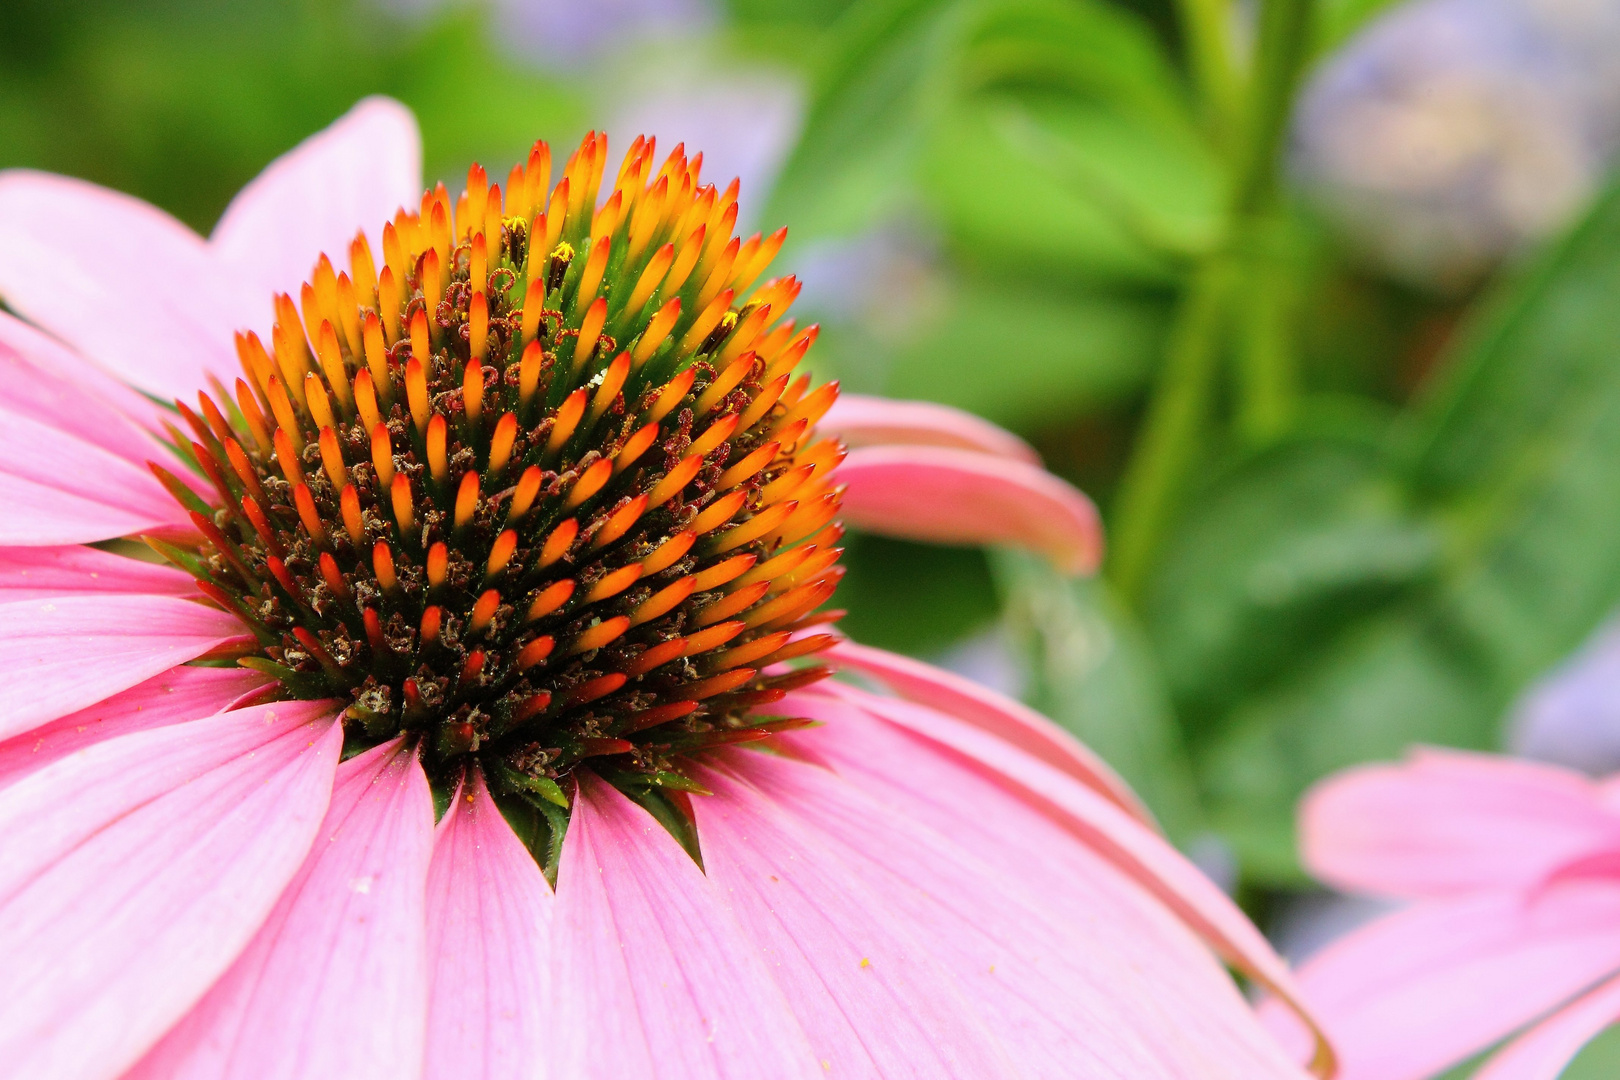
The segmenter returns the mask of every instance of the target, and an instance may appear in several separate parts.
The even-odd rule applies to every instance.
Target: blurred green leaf
[[[0,67],[0,167],[23,165],[81,176],[154,202],[206,234],[233,194],[272,159],[336,118],[367,93],[390,93],[414,109],[422,123],[429,176],[459,172],[477,155],[502,172],[537,137],[572,137],[584,127],[580,95],[500,54],[491,42],[483,10],[458,6],[417,27],[351,3],[326,4],[273,0],[254,5],[214,5],[192,0],[135,5],[96,2],[68,5],[26,5],[28,38],[10,40]],[[9,54],[33,42],[42,55],[29,63],[13,63]]]
[[[1233,709],[1227,728],[1198,750],[1199,771],[1213,826],[1232,844],[1249,876],[1273,884],[1302,883],[1294,846],[1293,819],[1297,798],[1314,780],[1361,761],[1394,759],[1415,742],[1487,749],[1495,737],[1494,713],[1471,663],[1435,626],[1417,614],[1394,612],[1354,626],[1314,658],[1302,657],[1286,677]]]
[[[890,396],[933,400],[965,408],[998,422],[1028,431],[1128,397],[1144,384],[1160,349],[1165,307],[1158,298],[1074,290],[1058,292],[1025,288],[976,275],[957,284],[952,295],[941,300],[939,314],[892,352],[880,390]]]
[[[962,5],[958,0],[878,0],[853,6],[833,30],[829,54],[816,79],[811,107],[796,147],[779,176],[765,218],[791,221],[795,228],[811,235],[856,233],[893,208],[911,171],[929,111],[940,96],[937,86]]]
[[[1218,172],[1201,146],[1091,102],[1075,102],[1044,93],[1002,93],[978,95],[944,114],[934,131],[919,169],[925,196],[944,221],[954,243],[973,258],[1032,278],[1044,272],[1150,283],[1171,283],[1179,276],[1180,257],[1212,247],[1219,221]]]
[[[1413,475],[1419,494],[1441,506],[1450,530],[1443,609],[1456,627],[1485,657],[1501,702],[1576,646],[1620,599],[1620,358],[1620,195],[1618,188],[1599,201],[1587,218],[1520,279],[1501,288],[1462,336],[1451,376],[1433,395],[1412,425]]]
[[[1163,277],[1173,266],[1162,256],[1203,254],[1217,241],[1223,207],[1219,168],[1196,126],[1179,80],[1144,22],[1111,5],[1021,0],[987,6],[961,46],[956,101],[931,144],[924,185],[966,243],[987,245],[987,253],[1022,248],[1037,255],[1066,242],[1080,244],[1069,260],[1107,273]]]
[[[1108,761],[1144,799],[1171,837],[1183,840],[1194,834],[1200,818],[1192,774],[1154,656],[1132,619],[1101,579],[1070,579],[1058,574],[1045,559],[1021,552],[996,551],[991,561],[1005,600],[1007,622],[1031,669],[1028,703],[1060,724]]]
[[[846,571],[834,603],[849,612],[839,626],[862,643],[928,659],[991,623],[996,615],[997,599],[983,553],[979,549],[919,544],[856,532],[846,539],[843,561]]]
[[[1206,493],[1173,540],[1148,598],[1146,618],[1178,700],[1194,714],[1222,708],[1271,679],[1350,622],[1373,611],[1435,569],[1442,548],[1437,528],[1413,516],[1400,485],[1387,472],[1376,442],[1348,439],[1285,440],[1234,469]]]
[[[1153,282],[1173,281],[1177,257],[1207,249],[1215,241],[1221,201],[1219,170],[1199,136],[1175,74],[1148,28],[1134,14],[1091,0],[961,0],[935,4],[914,1],[873,6],[857,13],[836,33],[843,46],[825,72],[800,144],[778,184],[776,212],[812,231],[856,231],[908,199],[920,199],[939,213],[955,240],[979,261],[1019,266],[1031,274],[1054,268],[1065,274]]]
[[[1620,1026],[1613,1026],[1588,1044],[1561,1074],[1561,1080],[1606,1080],[1620,1074]]]
[[[1394,472],[1381,472],[1375,454],[1361,462],[1293,447],[1236,472],[1190,520],[1175,557],[1161,568],[1153,625],[1199,757],[1199,772],[1215,823],[1237,847],[1250,873],[1282,880],[1295,873],[1287,824],[1294,801],[1316,779],[1361,760],[1391,758],[1418,741],[1490,749],[1499,739],[1500,716],[1525,685],[1577,646],[1620,600],[1620,309],[1620,195],[1611,193],[1566,237],[1519,277],[1500,286],[1460,337],[1448,374],[1402,424]],[[1251,587],[1269,559],[1294,573],[1282,595],[1317,599],[1268,620]],[[1323,563],[1299,554],[1325,542]]]

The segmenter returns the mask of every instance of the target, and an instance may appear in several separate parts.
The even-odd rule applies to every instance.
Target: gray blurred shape
[[[1419,0],[1390,9],[1319,67],[1303,95],[1294,120],[1291,171],[1317,206],[1375,263],[1407,282],[1447,292],[1467,287],[1506,256],[1559,228],[1596,188],[1620,138],[1620,0]]]

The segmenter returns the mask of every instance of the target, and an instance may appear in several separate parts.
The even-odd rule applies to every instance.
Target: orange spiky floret
[[[207,394],[181,413],[197,434],[190,447],[220,496],[211,516],[178,484],[206,541],[195,555],[161,546],[256,632],[262,650],[243,662],[276,675],[292,695],[346,698],[345,734],[356,747],[404,734],[416,739],[436,784],[451,784],[475,758],[500,792],[559,797],[558,782],[582,761],[644,801],[650,785],[682,784],[685,755],[780,729],[784,721],[752,712],[812,676],[766,668],[832,642],[797,643],[838,580],[836,442],[799,445],[838,391],[791,378],[815,334],[782,317],[799,292],[793,277],[760,281],[784,234],[734,238],[737,184],[718,194],[679,146],[655,169],[653,140],[637,140],[607,189],[606,138],[593,132],[567,161],[550,194],[551,152],[542,142],[497,185],[476,165],[458,199],[441,185],[383,226],[380,267],[362,233],[350,244],[347,270],[322,255],[298,298],[278,296],[271,350],[249,333],[237,339],[245,375],[223,411]]]

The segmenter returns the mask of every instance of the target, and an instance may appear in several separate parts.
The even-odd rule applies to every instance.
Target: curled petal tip
[[[1085,495],[1065,481],[1026,462],[953,447],[889,445],[853,449],[838,471],[838,478],[846,487],[843,519],[857,528],[923,542],[974,544],[1006,544],[1041,552],[1066,574],[1092,574],[1100,563],[1103,545],[1101,524],[1095,507]]]
[[[901,445],[950,447],[975,451],[1039,466],[1041,457],[1021,438],[989,421],[961,409],[925,401],[902,401],[849,393],[842,394],[818,425],[822,431],[839,436],[848,446]]]

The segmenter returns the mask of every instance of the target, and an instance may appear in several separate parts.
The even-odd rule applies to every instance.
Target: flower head
[[[838,581],[839,493],[830,476],[845,454],[837,438],[811,434],[838,394],[794,370],[817,334],[783,316],[799,290],[793,277],[760,281],[786,234],[734,238],[737,185],[718,193],[679,146],[658,163],[652,141],[637,139],[601,201],[607,140],[591,134],[550,185],[550,147],[540,142],[500,187],[475,164],[457,201],[440,185],[383,226],[380,263],[361,231],[340,270],[323,254],[298,296],[277,295],[269,347],[252,330],[235,337],[243,371],[223,408],[206,391],[176,408],[190,430],[176,437],[214,489],[204,498],[160,465],[153,468],[187,510],[199,543],[152,542],[254,633],[259,645],[243,660],[299,697],[343,702],[346,753],[408,735],[443,801],[475,762],[500,792],[538,796],[556,830],[569,799],[560,786],[580,763],[677,820],[657,791],[702,790],[683,763],[702,749],[761,738],[798,722],[761,709],[827,669],[763,670],[826,648],[834,637],[807,633]]]
[[[964,1076],[1299,1077],[1215,959],[1218,954],[1287,997],[1290,977],[1249,923],[1158,836],[1132,794],[1088,751],[1030,711],[930,667],[840,640],[816,613],[837,583],[838,518],[931,540],[1024,543],[1079,571],[1097,559],[1095,513],[1012,436],[951,410],[836,399],[793,370],[815,335],[783,317],[797,284],[762,276],[781,237],[732,238],[736,192],[702,184],[697,162],[637,140],[609,185],[605,139],[594,134],[552,175],[543,143],[499,185],[474,167],[465,194],[420,190],[413,121],[395,105],[371,101],[273,166],[237,199],[208,243],[141,204],[57,177],[0,174],[0,296],[41,330],[1,313],[0,444],[0,672],[0,994],[0,1061],[49,1077]],[[824,680],[835,666],[863,670],[890,694]],[[143,536],[179,570],[125,557],[131,535]]]

